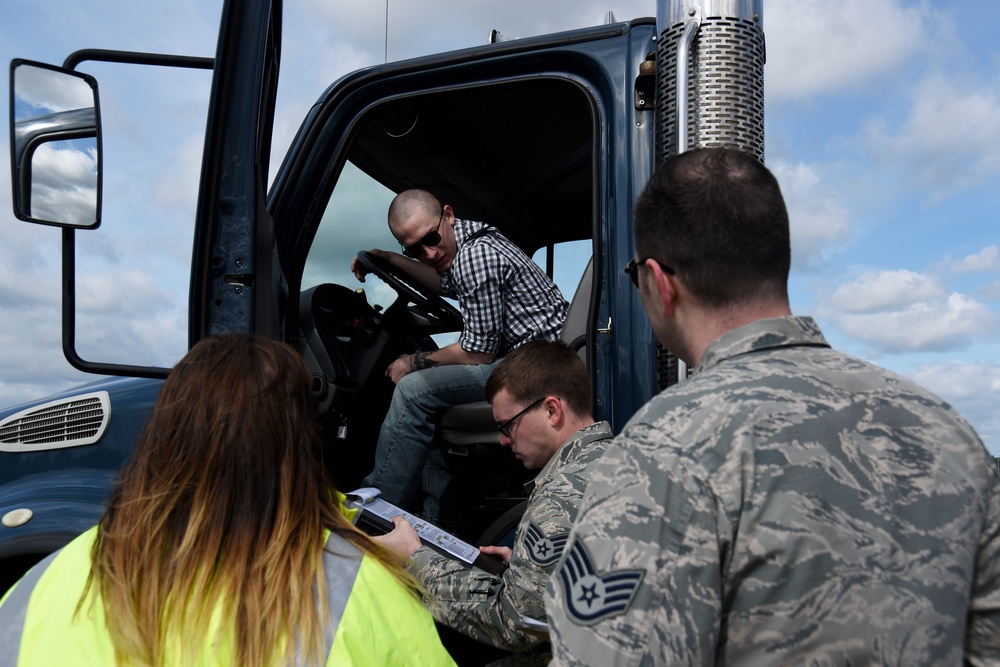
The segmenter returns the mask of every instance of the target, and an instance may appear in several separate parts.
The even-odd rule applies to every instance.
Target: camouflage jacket
[[[426,588],[429,608],[438,620],[477,640],[510,650],[522,650],[539,642],[539,636],[520,630],[522,615],[544,621],[545,613],[542,601],[546,583],[560,556],[584,492],[588,470],[602,454],[612,435],[609,424],[600,421],[577,432],[560,447],[536,477],[527,508],[517,528],[509,567],[500,577],[476,568],[469,568],[426,547],[422,547],[413,554],[411,567]]]
[[[761,320],[729,332],[710,344],[691,378],[659,394],[634,416],[594,468],[577,522],[546,596],[555,665],[924,665],[997,664],[1000,659],[1000,476],[976,433],[951,407],[916,384],[873,365],[832,350],[811,318],[785,317]]]

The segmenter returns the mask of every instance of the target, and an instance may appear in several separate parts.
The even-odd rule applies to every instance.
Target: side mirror
[[[16,59],[11,62],[11,141],[13,210],[16,217],[29,222],[79,229],[94,229],[100,225],[102,180],[101,175],[102,149],[97,81],[91,76],[41,63]]]

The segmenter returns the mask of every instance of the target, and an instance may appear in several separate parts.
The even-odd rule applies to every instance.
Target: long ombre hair
[[[144,430],[102,517],[92,555],[92,569],[81,607],[94,584],[101,597],[118,664],[194,663],[201,651],[219,641],[229,642],[235,665],[287,664],[297,655],[311,663],[325,662],[326,589],[322,563],[324,529],[333,530],[382,563],[411,594],[420,590],[397,556],[374,543],[345,519],[323,463],[319,436],[310,418],[310,374],[302,360],[289,345],[258,336],[237,334],[203,338],[174,368],[161,390],[151,421]],[[217,626],[220,637],[208,635]]]

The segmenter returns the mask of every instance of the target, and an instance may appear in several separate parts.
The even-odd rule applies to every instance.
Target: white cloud
[[[40,398],[62,389],[94,380],[94,376],[73,369],[62,355],[60,234],[53,228],[6,220],[0,251],[0,335],[0,406],[9,406]],[[78,337],[85,345],[92,339],[92,330],[115,332],[117,341],[99,350],[102,360],[125,362],[148,359],[151,350],[169,360],[168,350],[187,343],[183,317],[179,318],[168,303],[150,304],[145,301],[148,286],[157,287],[156,281],[129,276],[121,276],[119,287],[112,289],[105,282],[98,285],[78,284],[78,296],[82,297],[82,307],[78,308]],[[92,315],[87,315],[91,286],[104,293],[93,296],[104,300]],[[93,359],[96,348],[90,346],[82,348],[85,358]],[[77,237],[93,238],[95,233],[81,233]],[[155,331],[141,331],[148,326]],[[170,323],[179,319],[180,326]]]
[[[995,281],[986,286],[981,292],[986,299],[993,300],[1000,300],[1000,281]]]
[[[996,338],[1000,317],[984,305],[966,295],[947,290],[938,278],[905,270],[866,273],[855,280],[838,286],[828,299],[818,298],[818,313],[846,334],[864,343],[872,356],[890,353],[959,349],[979,340]]]
[[[798,268],[815,265],[832,246],[844,242],[849,238],[851,229],[849,215],[842,203],[836,187],[819,173],[816,167],[801,163],[792,165],[777,160],[768,165],[779,181],[789,214],[793,265]]]
[[[204,135],[197,135],[180,144],[163,170],[159,172],[151,187],[152,193],[157,205],[170,207],[186,213],[194,211],[196,207],[204,140]]]
[[[967,272],[983,272],[987,273],[1000,271],[1000,247],[994,245],[990,245],[979,252],[951,262],[950,265],[951,270],[962,273]]]
[[[939,363],[922,366],[913,375],[915,379],[929,387],[934,386],[939,393],[958,399],[968,400],[991,395],[995,397],[1000,396],[1000,364],[992,363]],[[994,398],[988,402],[999,404]]]
[[[15,219],[9,212],[2,226],[3,232],[0,238],[0,320],[6,326],[0,326],[0,333],[17,320],[11,313],[27,307],[40,307],[51,308],[58,324],[58,306],[61,296],[59,267],[61,238],[56,229],[22,222]],[[0,210],[10,211],[10,190],[5,188],[0,195]],[[24,335],[25,328],[14,326],[19,335]],[[4,376],[0,364],[0,379]]]
[[[928,202],[935,203],[964,190],[995,180],[1000,171],[1000,79],[987,81],[969,77],[941,74],[928,76],[914,89],[908,116],[902,119],[879,116],[866,123],[865,132],[870,154],[880,162],[895,165],[902,171],[909,187],[925,193]]]
[[[169,294],[158,287],[158,283],[151,274],[131,269],[119,270],[115,267],[106,267],[105,271],[97,274],[84,274],[77,277],[78,288],[77,307],[82,312],[102,315],[124,309],[139,319],[171,305]]]
[[[59,272],[35,265],[35,260],[13,260],[8,252],[0,252],[0,291],[5,296],[0,304],[0,314],[10,308],[20,308],[26,305],[37,305],[44,304],[56,311],[60,299]],[[0,321],[11,321],[0,317]]]
[[[921,49],[927,38],[925,23],[928,19],[925,5],[908,6],[897,0],[841,0],[837,2],[822,0],[769,0],[764,9],[764,28],[767,39],[767,95],[779,98],[805,98],[820,94],[831,94],[847,89],[856,89],[905,65],[914,53]]]
[[[895,309],[904,304],[917,304],[935,302],[940,302],[947,294],[942,284],[936,277],[918,274],[908,270],[895,270],[893,271],[871,272],[864,274],[852,282],[839,286],[834,292],[830,300],[830,305],[847,313],[864,313],[883,312]]]
[[[976,429],[983,440],[991,445],[993,456],[1000,456],[1000,411],[996,410],[1000,402],[1000,363],[963,363],[955,362],[925,365],[911,374],[915,380],[951,403]]]
[[[62,353],[59,311],[59,284],[57,279],[37,286],[40,298],[32,303],[3,301],[0,305],[0,322],[4,323],[0,330],[0,406],[11,406],[44,397],[60,389],[93,380],[93,376],[75,370],[66,361]],[[6,289],[5,280],[0,285],[0,290]],[[37,278],[36,274],[29,274],[29,280]]]

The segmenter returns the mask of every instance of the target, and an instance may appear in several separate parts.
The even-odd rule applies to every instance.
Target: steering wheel
[[[357,257],[359,261],[367,270],[385,282],[398,296],[405,303],[412,303],[409,309],[411,313],[429,321],[433,328],[432,334],[460,330],[464,324],[461,312],[455,307],[437,294],[421,291],[407,275],[395,267],[387,260],[363,250],[358,253]]]

